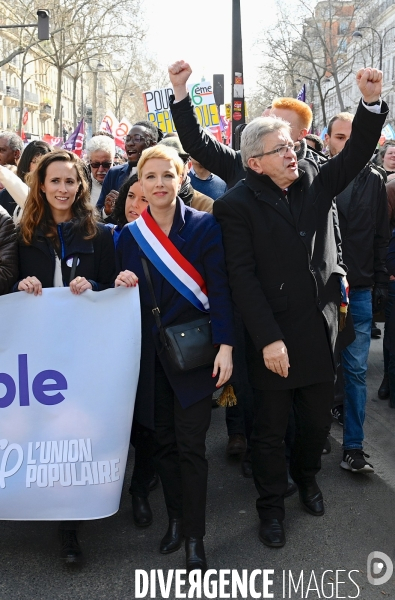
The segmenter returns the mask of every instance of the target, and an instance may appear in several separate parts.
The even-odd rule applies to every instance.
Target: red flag
[[[55,148],[62,148],[63,146],[63,138],[59,137],[54,137],[49,134],[44,134],[43,138],[42,139],[48,143],[51,146]]]

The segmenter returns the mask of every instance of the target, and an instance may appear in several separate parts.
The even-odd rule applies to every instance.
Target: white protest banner
[[[115,135],[115,131],[119,124],[119,122],[112,111],[108,110],[103,118],[99,128],[100,131],[104,131],[113,134],[111,135]]]
[[[116,145],[124,150],[125,150],[125,144],[124,139],[128,134],[128,133],[132,127],[132,125],[129,120],[125,117],[123,117],[117,126],[114,133]]]
[[[222,141],[220,131],[220,121],[217,106],[216,106],[211,82],[205,81],[188,85],[188,89],[197,114],[198,119],[203,128],[209,128],[216,137]],[[151,90],[143,93],[143,99],[148,120],[152,122],[165,133],[176,132],[170,109],[170,97],[173,93],[173,89],[170,86],[166,88]]]
[[[68,288],[43,289],[42,296],[34,296],[23,292],[13,293],[0,298],[0,391],[0,520],[84,520],[101,518],[112,515],[118,510],[129,446],[132,418],[140,364],[141,329],[139,295],[138,288],[130,289],[121,288],[95,292],[89,290],[78,296],[73,295]]]

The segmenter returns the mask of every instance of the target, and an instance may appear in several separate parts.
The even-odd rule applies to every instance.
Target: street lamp
[[[363,35],[360,30],[363,29],[369,29],[376,33],[379,39],[379,47],[380,51],[379,56],[379,69],[382,70],[383,48],[383,43],[386,36],[390,31],[395,29],[395,26],[389,29],[382,35],[375,29],[373,27],[369,26],[363,26],[359,27],[353,32],[352,37],[357,38],[363,38]]]
[[[92,133],[96,131],[97,123],[97,93],[98,75],[99,71],[105,67],[101,62],[98,62],[95,70],[91,69],[93,77],[92,103]]]

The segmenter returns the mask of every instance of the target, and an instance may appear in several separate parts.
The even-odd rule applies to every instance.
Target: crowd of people
[[[329,434],[333,417],[344,427],[342,468],[356,474],[375,471],[363,449],[367,366],[373,315],[385,310],[384,378],[378,394],[395,407],[395,240],[390,233],[395,224],[395,181],[386,182],[395,171],[395,142],[386,143],[372,161],[389,108],[381,98],[382,72],[363,68],[356,75],[362,98],[355,115],[340,113],[329,121],[325,142],[329,155],[324,155],[320,138],[309,133],[313,116],[307,104],[291,98],[277,98],[263,116],[251,121],[243,131],[240,152],[220,143],[200,127],[187,90],[191,67],[181,60],[168,67],[174,93],[170,107],[178,135],[166,136],[148,120],[135,123],[124,140],[127,162],[115,165],[115,139],[99,131],[87,142],[85,162],[67,150],[54,150],[44,142],[34,141],[25,147],[16,133],[0,132],[0,236],[0,294],[23,292],[41,296],[43,288],[68,286],[73,294],[139,285],[142,326],[141,364],[131,435],[136,457],[130,487],[134,525],[147,528],[153,520],[148,494],[161,480],[168,517],[167,527],[158,549],[163,555],[179,550],[185,539],[186,570],[207,570],[204,543],[208,465],[205,453],[205,437],[210,424],[213,397],[230,381],[238,404],[226,407],[227,454],[243,454],[242,470],[245,477],[253,477],[258,494],[259,540],[268,547],[284,546],[284,498],[298,492],[302,508],[315,517],[324,514],[324,499],[315,477],[321,468],[321,455],[330,451]],[[78,538],[79,522],[60,522],[61,556],[68,563],[77,563],[83,558]],[[193,341],[181,340],[176,352],[173,339],[178,334]]]

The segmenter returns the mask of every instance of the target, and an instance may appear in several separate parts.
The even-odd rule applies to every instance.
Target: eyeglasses
[[[285,157],[285,156],[288,151],[289,150],[293,150],[297,154],[301,147],[301,142],[290,142],[286,145],[283,145],[271,151],[252,156],[251,158],[257,158],[262,157],[266,155],[272,155],[277,153],[281,158]]]
[[[138,143],[144,141],[146,141],[146,137],[143,137],[145,136],[138,134],[137,134],[130,136],[126,136],[123,140],[127,143],[134,141],[132,142]]]
[[[91,162],[90,165],[92,168],[97,169],[101,166],[105,169],[109,169],[111,168],[113,163],[108,161],[104,161],[102,162]]]

